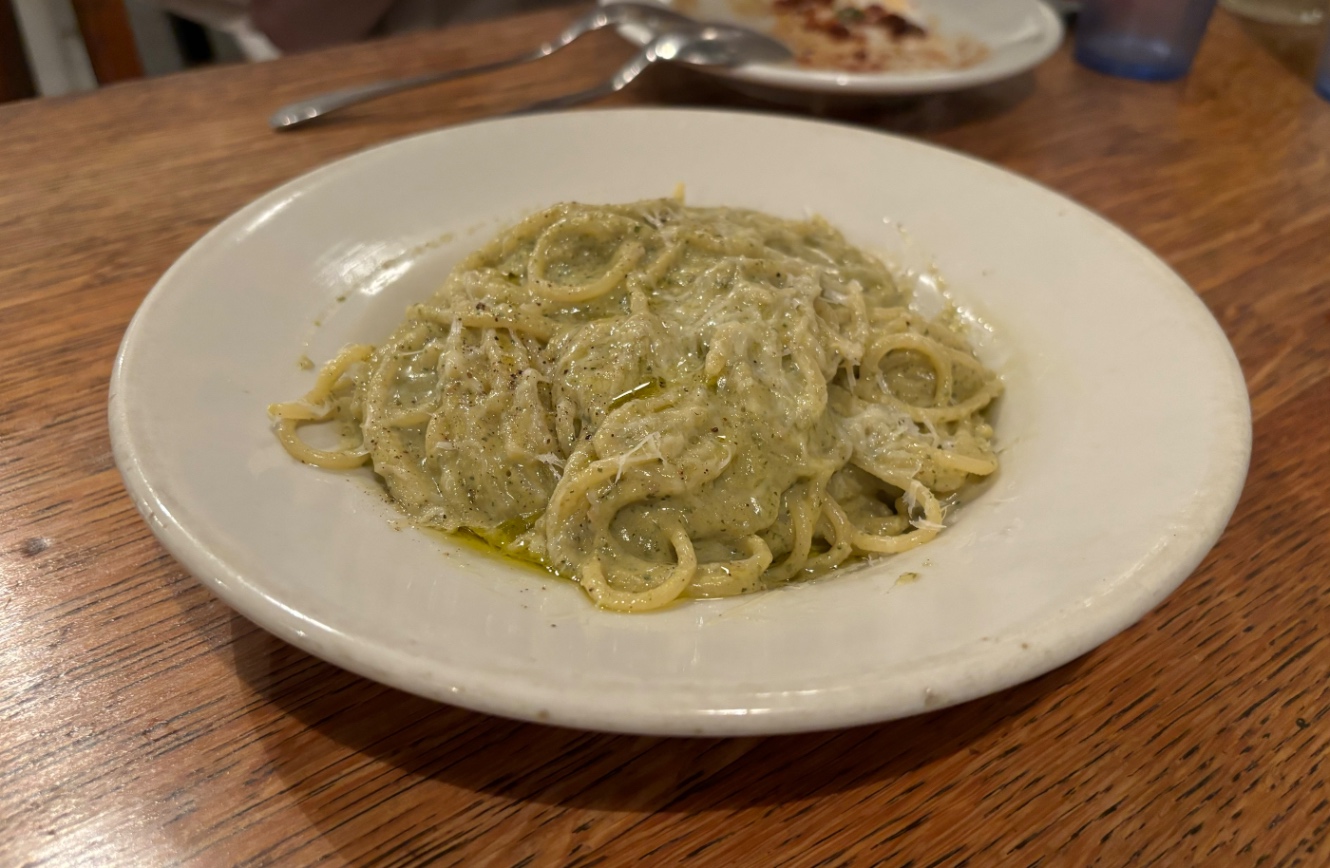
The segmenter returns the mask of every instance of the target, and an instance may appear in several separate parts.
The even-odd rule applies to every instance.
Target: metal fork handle
[[[654,42],[649,44],[636,54],[607,80],[595,86],[576,92],[536,102],[507,113],[514,115],[555,110],[605,97],[622,90],[651,65],[662,59],[656,52]]]
[[[562,48],[567,43],[550,42],[535,50],[516,57],[460,69],[380,82],[331,92],[284,106],[272,115],[269,122],[272,129],[280,131],[289,130],[340,109],[385,96],[424,86],[487,73],[543,58]]]
[[[570,24],[558,36],[535,49],[507,59],[464,68],[369,84],[320,95],[282,107],[270,117],[269,124],[276,131],[288,130],[345,107],[414,88],[492,72],[545,58],[566,47],[587,33],[627,22],[640,22],[654,29],[664,25],[676,27],[694,23],[691,19],[667,8],[636,2],[619,2],[597,7]]]

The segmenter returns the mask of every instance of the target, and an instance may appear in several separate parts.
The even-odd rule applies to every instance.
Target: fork
[[[695,26],[696,22],[687,16],[655,4],[630,2],[615,2],[592,10],[574,21],[553,39],[528,52],[504,60],[458,69],[392,80],[388,80],[323,94],[282,107],[271,116],[269,123],[273,130],[283,131],[292,129],[342,108],[410,89],[500,70],[548,57],[586,34],[609,26],[628,25],[644,26],[654,33],[684,25]]]

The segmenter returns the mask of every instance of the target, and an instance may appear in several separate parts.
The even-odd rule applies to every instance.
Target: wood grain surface
[[[221,218],[264,191],[333,158],[398,135],[469,120],[596,81],[629,53],[603,33],[538,66],[415,92],[355,109],[299,134],[270,134],[263,119],[284,101],[377,78],[496,59],[551,32],[570,15],[565,10],[385,42],[110,87],[94,95],[0,106],[0,864],[15,865],[305,864],[914,866],[1065,865],[1330,865],[1330,367],[1330,105],[1315,98],[1294,55],[1219,13],[1189,79],[1155,86],[1099,76],[1073,65],[1065,49],[1031,75],[978,91],[837,116],[940,143],[1015,169],[1100,211],[1154,248],[1198,290],[1234,343],[1250,387],[1256,440],[1248,485],[1225,536],[1183,587],[1138,624],[1084,657],[1029,684],[928,716],[844,731],[764,739],[686,740],[606,736],[511,722],[424,701],[345,673],[264,633],[209,595],[155,542],[123,491],[109,451],[105,405],[113,354],[136,305],[169,264]],[[659,69],[613,104],[753,105],[696,76]]]

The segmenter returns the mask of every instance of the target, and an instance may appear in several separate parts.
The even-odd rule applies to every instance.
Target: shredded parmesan
[[[561,471],[565,465],[565,459],[558,455],[553,453],[545,453],[534,456],[537,460],[547,465],[556,470]]]
[[[664,461],[664,458],[660,451],[660,433],[653,431],[641,440],[627,452],[617,456],[617,469],[614,482],[619,482],[626,466],[647,463],[654,460]],[[649,452],[643,450],[639,456],[639,451],[649,447]]]

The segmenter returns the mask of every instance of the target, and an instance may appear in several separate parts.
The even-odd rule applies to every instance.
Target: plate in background
[[[1043,0],[919,0],[918,5],[925,17],[936,24],[937,32],[946,36],[968,36],[987,45],[988,56],[975,65],[959,69],[862,73],[811,69],[792,64],[758,64],[734,69],[698,68],[703,72],[717,76],[742,90],[766,97],[777,97],[783,92],[862,98],[918,95],[954,91],[1004,80],[1034,68],[1048,58],[1060,45],[1066,31],[1059,16]],[[732,22],[765,31],[771,30],[771,19],[745,11],[757,4],[733,0],[661,0],[661,5],[676,7],[700,20]],[[643,46],[654,34],[646,27],[626,26],[619,30],[630,42]]]

